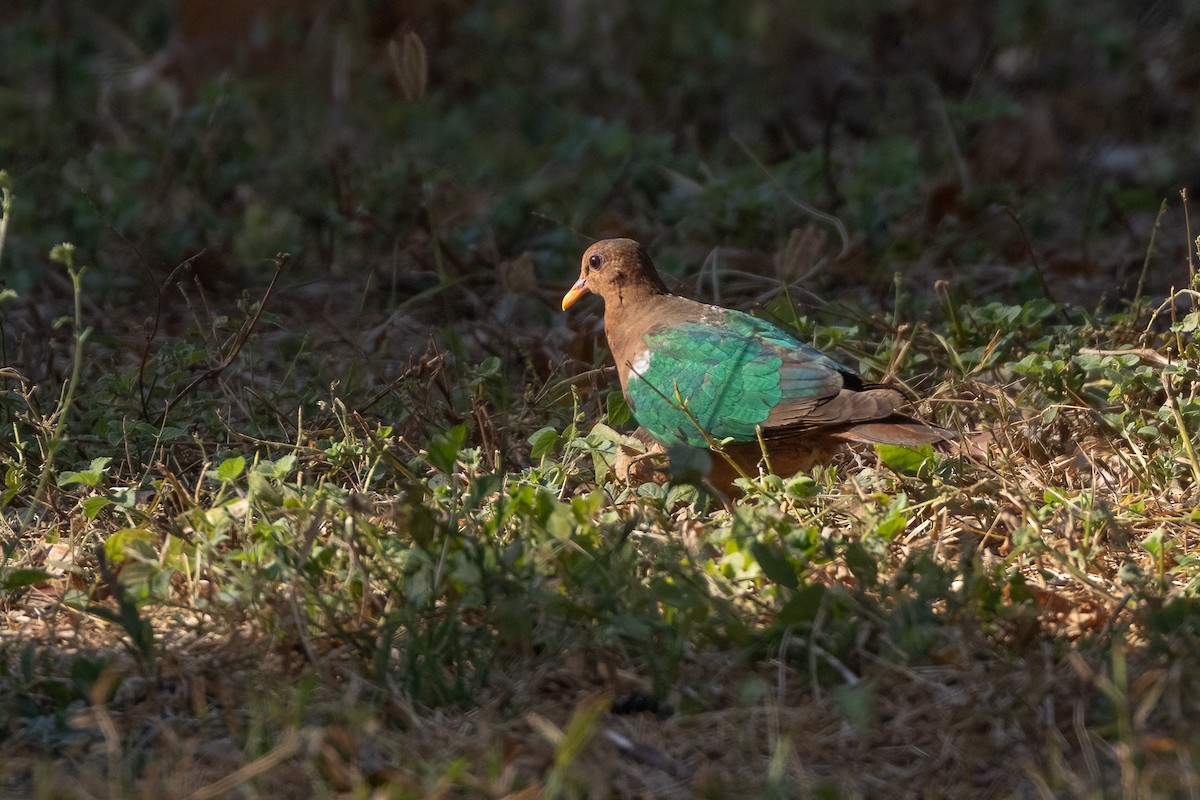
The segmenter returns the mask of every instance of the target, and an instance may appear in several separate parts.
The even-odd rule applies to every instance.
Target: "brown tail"
[[[897,412],[887,417],[874,421],[855,424],[840,431],[830,432],[830,436],[841,440],[877,444],[904,445],[932,444],[957,438],[959,434],[952,430],[928,424]]]

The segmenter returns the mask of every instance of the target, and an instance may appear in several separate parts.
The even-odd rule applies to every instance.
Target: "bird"
[[[957,433],[899,412],[907,397],[894,386],[866,381],[857,372],[766,320],[738,310],[704,303],[671,293],[643,245],[627,237],[598,240],[583,253],[579,278],[561,299],[564,312],[590,292],[604,302],[604,327],[624,396],[637,424],[666,449],[684,445],[718,452],[724,457],[712,459],[710,482],[729,489],[738,474],[755,475],[762,464],[784,477],[830,460],[846,442],[899,445],[920,445],[952,440]]]

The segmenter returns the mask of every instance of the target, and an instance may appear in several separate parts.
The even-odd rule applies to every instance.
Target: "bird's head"
[[[582,256],[580,277],[563,298],[561,307],[565,310],[589,292],[599,295],[607,304],[615,300],[623,300],[627,293],[631,295],[646,294],[667,294],[667,289],[647,252],[637,241],[625,238],[600,240],[588,248]]]

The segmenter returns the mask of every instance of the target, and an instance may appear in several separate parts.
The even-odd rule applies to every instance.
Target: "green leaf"
[[[460,424],[438,434],[430,444],[427,451],[427,459],[432,466],[442,472],[448,474],[453,472],[458,455],[466,440],[466,429],[465,425]]]
[[[495,356],[490,356],[480,363],[475,370],[477,378],[490,378],[499,374],[501,365],[500,359]]]
[[[872,529],[872,534],[890,542],[897,535],[906,529],[908,518],[907,508],[901,507],[889,509],[888,514]]]
[[[722,456],[716,455],[711,455],[707,450],[685,444],[668,444],[667,449],[671,477],[673,481],[689,482],[698,482],[709,475],[712,467],[712,458]]]
[[[1173,330],[1177,330],[1181,332],[1194,332],[1200,329],[1200,312],[1191,312],[1184,317],[1178,324],[1172,327]]]
[[[1168,548],[1165,538],[1165,531],[1163,526],[1159,526],[1139,542],[1139,545],[1148,553],[1155,558],[1161,558]]]
[[[245,471],[246,459],[241,456],[234,456],[223,461],[218,467],[216,471],[217,478],[226,483],[235,481]]]
[[[269,479],[258,471],[254,471],[247,478],[248,497],[267,507],[277,507],[281,505],[284,499],[283,495]]]
[[[905,475],[916,476],[925,466],[932,466],[934,458],[934,451],[931,445],[910,446],[879,444],[874,447],[886,466],[898,473]]]
[[[1159,436],[1159,430],[1156,426],[1146,425],[1138,428],[1136,432],[1139,438],[1147,442],[1156,440]]]
[[[492,502],[494,497],[503,487],[503,473],[488,473],[477,477],[471,484],[464,504],[467,509],[479,507]]]
[[[255,472],[261,475],[282,479],[287,478],[294,469],[296,460],[296,455],[290,454],[275,460],[264,460],[259,462],[255,467]]]
[[[778,623],[786,626],[811,625],[815,619],[819,610],[827,588],[819,584],[810,584],[798,589],[792,597],[779,612],[777,619]]]
[[[621,426],[627,423],[632,417],[632,412],[626,401],[622,392],[614,390],[609,393],[606,399],[606,405],[607,421],[610,426]]]
[[[767,578],[776,583],[794,591],[800,586],[796,571],[791,562],[783,552],[761,541],[755,541],[749,549]]]
[[[95,519],[99,512],[106,507],[112,504],[112,500],[105,496],[97,495],[85,499],[81,504],[85,517],[89,519]]]
[[[130,550],[134,550],[139,555],[146,558],[155,558],[154,547],[158,540],[157,534],[143,528],[127,528],[114,532],[104,543],[105,554],[109,561],[115,564],[124,563]]]
[[[559,435],[555,428],[546,426],[533,433],[528,440],[531,447],[530,457],[535,460],[540,460],[550,454],[559,443]]]
[[[802,474],[797,474],[785,482],[784,487],[785,492],[791,497],[797,499],[806,499],[814,497],[820,493],[820,487],[817,483],[810,475]]]
[[[109,457],[101,457],[92,460],[88,469],[83,471],[70,471],[62,473],[58,479],[58,486],[63,487],[75,484],[82,484],[92,487],[98,486],[103,479],[107,466],[112,459]]]
[[[20,568],[0,572],[0,591],[9,591],[36,584],[52,578],[52,575],[42,570]]]
[[[867,730],[873,718],[874,694],[864,682],[840,687],[835,691],[835,701],[842,716],[858,730]]]
[[[875,586],[878,578],[878,566],[874,557],[860,542],[855,541],[850,543],[846,548],[845,555],[847,566],[863,588],[871,588]]]
[[[61,488],[77,484],[82,484],[90,486],[96,486],[99,482],[99,476],[93,476],[85,471],[65,471],[58,477],[57,484]]]
[[[555,503],[545,521],[545,530],[548,534],[556,539],[568,539],[576,528],[576,521],[570,506],[562,503]]]

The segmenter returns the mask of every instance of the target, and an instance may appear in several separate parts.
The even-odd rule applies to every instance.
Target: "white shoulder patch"
[[[631,373],[640,377],[649,369],[650,353],[648,349],[640,352],[633,360],[630,365],[630,369]]]

